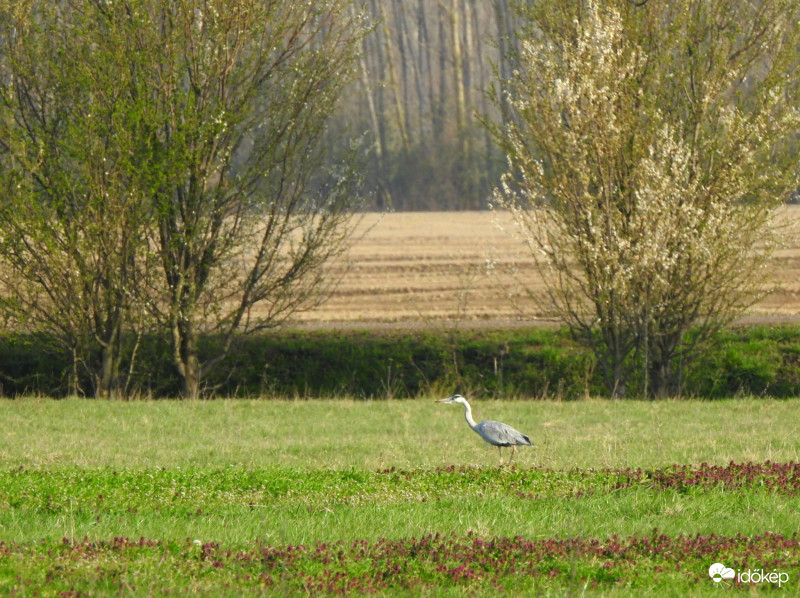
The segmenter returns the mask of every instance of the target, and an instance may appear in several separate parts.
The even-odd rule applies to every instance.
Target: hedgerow
[[[540,328],[513,328],[494,330],[463,330],[456,334],[426,330],[384,331],[312,331],[282,330],[239,338],[231,356],[206,375],[206,396],[231,396],[405,398],[457,391],[486,397],[575,399],[590,395],[604,396],[605,388],[591,352],[571,337],[566,329]],[[787,397],[800,395],[800,327],[796,326],[730,328],[719,332],[691,364],[685,364],[684,396],[711,399],[739,395]],[[91,382],[69,356],[41,333],[14,332],[0,336],[0,395],[13,397],[30,393],[57,397],[75,394],[74,373],[78,376],[77,388],[90,395]],[[169,345],[166,339],[153,335],[142,338],[132,364],[128,391],[130,395],[159,398],[179,396],[179,386],[169,358]],[[209,336],[201,338],[201,354],[213,355],[219,339]]]

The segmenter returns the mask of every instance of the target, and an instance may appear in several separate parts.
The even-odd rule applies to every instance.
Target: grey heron
[[[532,445],[528,436],[505,424],[500,422],[489,420],[480,423],[476,423],[472,416],[472,410],[467,400],[458,393],[447,398],[438,400],[439,403],[463,405],[465,410],[465,418],[469,426],[488,443],[497,447],[500,454],[500,465],[503,465],[502,452],[502,447],[512,447],[512,452],[509,462],[509,466],[516,451],[516,445]]]

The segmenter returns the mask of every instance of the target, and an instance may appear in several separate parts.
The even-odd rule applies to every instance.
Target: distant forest
[[[366,180],[379,209],[408,210],[486,209],[492,190],[506,164],[479,120],[482,115],[500,118],[486,92],[496,81],[495,71],[503,78],[508,72],[504,46],[513,36],[508,0],[362,0],[361,7],[375,23],[375,30],[363,40],[357,80],[345,94],[339,118],[331,127],[330,140],[334,157],[345,139],[363,135],[371,149],[366,157]]]

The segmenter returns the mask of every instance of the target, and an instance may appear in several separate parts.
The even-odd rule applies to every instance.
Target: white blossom
[[[646,10],[622,14],[611,6],[592,1],[580,3],[580,18],[565,19],[560,29],[554,25],[558,9],[545,1],[522,11],[537,25],[537,14],[547,15],[542,26],[521,44],[521,62],[512,79],[515,92],[509,99],[519,121],[507,130],[510,168],[495,196],[495,202],[509,209],[527,235],[557,313],[578,329],[593,329],[627,336],[619,350],[627,354],[637,348],[641,333],[667,335],[667,327],[680,338],[693,325],[714,319],[722,321],[757,297],[768,249],[773,243],[772,212],[796,180],[779,165],[781,145],[800,124],[797,109],[786,100],[792,56],[785,44],[800,39],[796,18],[800,8],[786,4],[734,9],[721,0],[708,0],[701,11],[670,3],[650,3]],[[736,10],[755,10],[751,18],[767,24],[768,34],[752,41],[756,28],[736,20],[737,37],[725,35],[687,42],[690,32],[716,26],[712,16]],[[644,14],[663,25],[648,32]],[[689,52],[690,43],[707,44]]]

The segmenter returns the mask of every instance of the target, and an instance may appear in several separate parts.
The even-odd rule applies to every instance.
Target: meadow
[[[717,595],[723,585],[736,592],[800,594],[800,439],[797,416],[800,400],[736,399],[716,401],[472,401],[476,418],[502,420],[528,433],[535,447],[519,451],[512,466],[498,467],[497,452],[466,427],[460,407],[435,404],[433,398],[397,401],[315,400],[307,401],[254,400],[103,402],[78,399],[0,401],[0,596],[176,595],[204,596],[346,594],[427,596],[496,595]],[[719,562],[735,571],[737,577],[714,582],[708,568]]]

